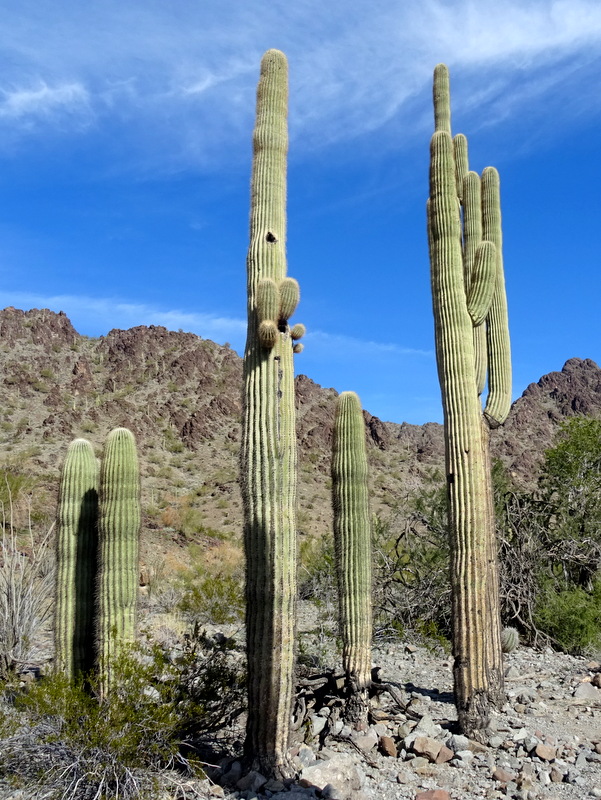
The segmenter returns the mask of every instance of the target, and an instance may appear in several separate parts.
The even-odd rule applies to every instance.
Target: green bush
[[[445,487],[443,477],[433,471],[424,486],[395,508],[390,516],[384,519],[376,516],[373,528],[374,578],[374,609],[377,635],[384,636],[412,633],[420,638],[446,646],[446,638],[451,634],[451,612],[449,575],[449,552]]]
[[[540,491],[547,501],[551,512],[548,523],[549,537],[548,549],[554,553],[554,563],[560,565],[562,572],[574,583],[591,591],[593,577],[601,567],[601,420],[587,417],[573,417],[561,425],[554,447],[546,451],[540,483]]]
[[[244,618],[245,607],[244,594],[244,571],[241,551],[229,542],[221,542],[200,552],[195,548],[191,548],[194,561],[192,566],[180,576],[180,588],[184,591],[179,605],[180,609],[192,623],[201,625],[212,624],[217,625],[241,623]]]
[[[566,652],[578,654],[601,650],[601,580],[595,580],[592,591],[587,591],[581,587],[575,586],[557,591],[550,581],[546,584],[537,599],[534,616],[535,624],[542,633],[550,637],[556,645]]]
[[[98,701],[96,679],[80,680],[72,684],[65,675],[57,672],[33,684],[28,691],[15,698],[16,709],[24,711],[33,725],[55,720],[54,730],[48,737],[50,741],[63,741],[85,752],[90,751],[105,752],[130,767],[139,767],[169,763],[177,753],[176,733],[180,724],[175,704],[176,686],[163,654],[158,648],[145,655],[133,648],[123,651],[115,661],[115,689],[106,700]]]
[[[547,641],[569,652],[580,652],[597,646],[595,630],[599,619],[598,581],[601,570],[601,420],[574,416],[560,426],[554,446],[546,451],[535,490],[527,491],[514,485],[508,472],[498,463],[493,472],[496,490],[497,533],[500,546],[500,592],[504,622],[517,628],[525,641],[535,644]]]
[[[329,603],[337,603],[334,545],[333,536],[310,536],[301,539],[299,557],[299,599],[314,601],[318,606]]]
[[[199,568],[194,573],[195,577],[187,576],[183,579],[185,593],[179,604],[180,610],[190,618],[196,620],[202,624],[208,624],[221,625],[242,622],[244,615],[244,603],[242,578],[225,572],[214,574],[208,573]]]
[[[202,776],[201,762],[194,755],[189,741],[228,724],[242,709],[244,678],[240,665],[233,658],[227,641],[215,643],[195,630],[174,658],[157,646],[144,649],[138,645],[123,651],[113,664],[114,687],[106,698],[98,700],[99,680],[92,678],[72,683],[62,674],[53,674],[33,684],[24,691],[12,690],[12,710],[0,716],[0,774],[19,780],[28,786],[44,786],[53,798],[154,798],[166,778],[163,769],[176,767],[190,775]],[[181,752],[186,742],[186,758]]]

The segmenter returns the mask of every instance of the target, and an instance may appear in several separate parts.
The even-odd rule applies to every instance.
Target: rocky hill
[[[178,561],[189,543],[217,537],[237,536],[241,529],[241,500],[237,481],[240,434],[242,361],[234,351],[192,334],[153,326],[113,331],[95,340],[79,335],[65,314],[36,309],[28,311],[6,308],[0,314],[0,465],[38,478],[32,504],[37,515],[53,515],[58,475],[69,441],[80,435],[90,440],[100,452],[108,430],[123,424],[137,436],[142,467],[145,540],[153,547],[162,546],[163,554]],[[574,414],[601,414],[601,371],[593,361],[574,359],[529,387],[515,403],[505,427],[493,435],[494,451],[523,483],[529,482],[561,419]],[[384,422],[365,411],[374,511],[386,517],[434,470],[442,470],[444,453],[442,427],[432,422],[421,426]],[[300,469],[299,474],[300,536],[321,535],[331,528],[329,457],[336,394],[301,374],[296,380]]]

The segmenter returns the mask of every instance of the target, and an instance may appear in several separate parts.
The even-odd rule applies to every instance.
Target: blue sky
[[[515,395],[572,356],[601,361],[599,324],[601,224],[601,160],[599,156],[601,43],[601,5],[595,0],[439,0],[327,3],[310,0],[203,0],[104,2],[5,0],[0,38],[0,306],[65,310],[80,333],[97,337],[114,328],[150,323],[193,332],[243,351],[246,321],[245,278],[252,126],[259,59],[272,46],[287,53],[290,69],[290,132],[288,230],[288,272],[300,281],[302,298],[295,320],[306,323],[305,351],[296,360],[297,369],[325,386],[358,391],[366,408],[383,419],[416,423],[442,420],[435,362],[425,222],[429,139],[432,131],[431,78],[435,63],[447,62],[451,73],[454,131],[468,135],[472,169],[495,165],[501,173],[506,275],[513,353]]]

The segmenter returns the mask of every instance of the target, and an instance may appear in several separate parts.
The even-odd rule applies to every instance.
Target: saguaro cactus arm
[[[257,314],[260,322],[267,321],[272,321],[277,324],[279,316],[280,299],[278,287],[273,279],[269,278],[264,278],[258,282],[257,291]]]
[[[475,171],[468,171],[463,178],[462,204],[463,208],[463,242],[464,272],[466,285],[471,285],[476,252],[482,240],[481,185],[480,176]],[[482,394],[486,385],[487,369],[486,334],[486,326],[483,322],[474,326],[475,371],[478,390],[478,395]]]
[[[511,391],[512,377],[507,304],[503,264],[499,174],[494,167],[486,167],[482,174],[482,203],[483,237],[494,244],[496,249],[496,287],[487,320],[487,347],[489,392],[484,412],[491,427],[496,428],[506,420],[511,406]]]
[[[477,249],[472,272],[472,278],[467,291],[467,307],[474,326],[480,326],[486,319],[490,309],[497,282],[497,271],[496,248],[491,242],[482,241]]]
[[[462,134],[457,134],[453,139],[456,174],[456,183],[459,199],[463,202],[463,183],[469,169],[468,148],[467,138]]]
[[[444,64],[439,64],[435,67],[434,74],[433,91],[435,131],[445,131],[451,134],[450,85],[448,67]]]

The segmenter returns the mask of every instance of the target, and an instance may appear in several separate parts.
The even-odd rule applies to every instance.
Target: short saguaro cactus
[[[98,464],[92,445],[86,439],[76,439],[70,444],[60,477],[57,523],[56,556],[55,663],[57,668],[73,679],[79,674],[85,674],[93,668],[95,660],[95,585],[97,561],[98,475]]]
[[[339,600],[339,623],[347,694],[346,720],[352,723],[367,722],[368,692],[371,682],[372,598],[371,531],[368,492],[368,468],[363,414],[358,396],[353,392],[342,392],[337,401],[333,440],[332,465],[332,486],[334,521],[334,537]]]
[[[133,434],[127,428],[115,428],[107,437],[101,467],[99,505],[99,571],[97,584],[98,602],[97,636],[98,664],[103,691],[108,692],[111,683],[110,666],[122,643],[134,641],[136,630],[136,617],[139,580],[139,535],[141,519],[140,492],[140,478],[136,446]]]

